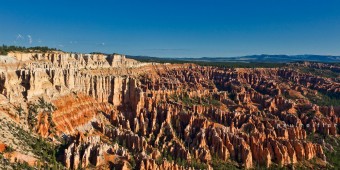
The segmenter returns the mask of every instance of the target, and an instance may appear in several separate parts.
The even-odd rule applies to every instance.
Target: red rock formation
[[[104,164],[123,169],[135,164],[137,169],[193,169],[189,162],[196,160],[210,167],[215,159],[225,161],[234,160],[246,169],[253,168],[257,165],[269,167],[273,164],[284,166],[315,158],[326,159],[321,145],[307,141],[307,132],[319,134],[337,136],[337,128],[339,108],[331,106],[319,106],[310,99],[310,95],[318,96],[319,92],[326,92],[337,95],[340,91],[340,85],[336,80],[299,72],[288,67],[278,68],[237,69],[199,66],[192,64],[143,64],[120,55],[86,55],[53,52],[53,53],[10,54],[18,59],[8,66],[7,71],[0,74],[0,92],[11,102],[32,102],[42,95],[56,107],[54,111],[39,110],[35,130],[43,137],[65,137],[68,141],[68,147],[64,153],[62,161],[66,167],[71,169],[84,168],[91,164],[98,167]],[[328,65],[305,64],[306,67],[336,69]],[[15,69],[14,64],[20,63],[20,59],[24,64]],[[52,120],[48,120],[48,114],[52,114]],[[182,164],[179,160],[186,160],[187,164]],[[55,133],[50,132],[55,127]],[[79,132],[85,134],[77,136]],[[0,64],[1,70],[5,68]]]

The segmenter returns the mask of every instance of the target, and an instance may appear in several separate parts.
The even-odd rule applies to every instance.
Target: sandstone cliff
[[[84,168],[89,166],[124,169],[195,169],[199,168],[212,169],[218,161],[227,162],[233,161],[240,167],[246,168],[295,165],[300,162],[316,159],[322,162],[327,161],[322,144],[309,139],[309,134],[316,134],[337,137],[338,133],[336,125],[339,121],[339,108],[335,106],[323,106],[315,104],[310,97],[324,91],[335,95],[339,94],[340,84],[334,80],[295,71],[289,68],[243,69],[204,67],[192,64],[167,64],[141,63],[127,58],[123,55],[83,54],[75,54],[60,52],[49,53],[10,53],[8,58],[0,64],[0,93],[13,107],[21,103],[24,112],[31,113],[28,120],[36,120],[35,122],[18,120],[25,123],[32,123],[31,129],[41,136],[52,141],[57,145],[64,141],[64,147],[61,151],[59,160],[67,168],[73,169]]]

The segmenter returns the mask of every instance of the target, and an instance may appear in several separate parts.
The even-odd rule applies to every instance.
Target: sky
[[[85,53],[92,52],[117,53],[132,55],[140,55],[160,57],[228,57],[258,54],[309,54],[340,55],[340,1],[336,0],[197,0],[193,1],[187,0],[77,0],[0,0],[0,44],[24,46],[48,46],[71,52],[81,52]]]

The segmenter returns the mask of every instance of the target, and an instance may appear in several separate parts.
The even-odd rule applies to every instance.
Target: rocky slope
[[[85,168],[102,169],[116,168],[121,169],[206,169],[238,167],[244,169],[292,166],[301,166],[307,168],[332,167],[325,153],[332,150],[327,141],[314,139],[314,135],[337,141],[339,131],[336,125],[339,121],[340,108],[338,104],[325,103],[324,97],[329,95],[334,99],[340,96],[340,84],[336,78],[328,78],[292,69],[292,67],[299,67],[337,70],[336,66],[308,63],[277,68],[236,69],[198,66],[193,64],[169,64],[143,63],[127,58],[123,55],[81,54],[73,54],[61,52],[37,53],[25,53],[13,52],[1,60],[0,71],[1,114],[5,116],[26,131],[31,131],[35,138],[39,136],[52,145],[57,151],[51,155],[60,163],[56,166],[71,169]],[[30,153],[26,153],[14,145],[16,152],[30,157],[22,160],[28,162],[33,166],[51,166],[52,159],[44,159],[43,155],[35,154],[35,158],[42,160],[32,163]],[[0,140],[6,144],[10,144],[6,137]]]

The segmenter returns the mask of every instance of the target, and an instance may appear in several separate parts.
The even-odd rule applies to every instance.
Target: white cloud
[[[30,44],[32,44],[33,40],[32,41],[32,36],[31,35],[27,35],[29,43]]]
[[[16,39],[17,40],[24,39],[24,38],[21,34],[17,34]]]

